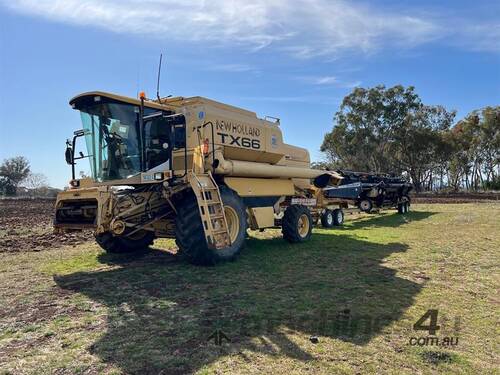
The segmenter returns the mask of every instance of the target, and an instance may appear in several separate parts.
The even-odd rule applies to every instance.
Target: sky
[[[52,0],[0,0],[0,160],[21,154],[29,159],[32,171],[45,174],[53,187],[64,187],[70,178],[70,168],[64,161],[65,140],[81,127],[79,114],[68,106],[69,99],[81,92],[99,90],[135,97],[142,90],[154,98],[159,54],[163,53],[161,95],[203,96],[254,111],[261,117],[268,115],[280,118],[285,142],[309,149],[313,161],[323,159],[319,149],[325,133],[332,129],[334,113],[338,110],[342,100],[355,87],[372,87],[380,84],[414,86],[425,104],[439,104],[457,112],[457,120],[476,109],[491,105],[500,105],[500,1],[432,0],[376,0],[368,1],[318,0]],[[77,170],[88,170],[88,166],[82,163]]]

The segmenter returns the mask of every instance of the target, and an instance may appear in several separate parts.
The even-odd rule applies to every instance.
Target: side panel
[[[254,230],[264,228],[274,227],[275,225],[274,215],[274,211],[273,207],[255,207],[255,208],[249,208],[251,220],[251,228]]]
[[[253,178],[227,177],[223,180],[230,188],[238,193],[242,197],[256,197],[279,196],[290,196],[295,194],[295,189],[292,180],[286,179],[275,179]]]

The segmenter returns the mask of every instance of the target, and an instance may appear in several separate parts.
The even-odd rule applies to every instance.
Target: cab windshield
[[[141,172],[141,141],[139,127],[139,121],[140,111],[137,105],[99,100],[79,108],[85,134],[85,140],[89,156],[92,178],[98,182],[128,178]],[[145,108],[145,116],[156,111]]]

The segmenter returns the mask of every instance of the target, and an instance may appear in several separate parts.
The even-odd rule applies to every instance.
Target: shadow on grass
[[[353,219],[349,219],[349,216],[346,216],[346,224],[351,224],[337,229],[350,230],[355,229],[359,229],[367,227],[396,227],[407,224],[413,221],[418,221],[426,219],[435,214],[437,212],[427,211],[411,211],[406,214],[398,214],[397,212],[381,215],[376,213],[362,216]]]
[[[119,367],[126,373],[184,373],[198,370],[227,354],[239,355],[244,362],[248,351],[288,357],[307,362],[313,358],[306,348],[310,335],[333,337],[356,345],[364,345],[400,316],[412,303],[421,286],[408,280],[397,277],[394,270],[381,265],[383,259],[396,252],[405,252],[408,246],[398,243],[380,244],[360,240],[347,235],[337,236],[315,233],[308,243],[289,245],[281,239],[260,240],[252,237],[238,261],[209,268],[195,267],[175,260],[174,256],[163,251],[153,250],[117,269],[92,272],[81,272],[54,278],[61,288],[83,294],[108,307],[107,332],[89,348],[90,352]],[[221,331],[231,340],[218,346],[214,342]],[[115,258],[105,256],[101,261],[112,262]],[[290,331],[296,334],[293,341],[289,338]],[[212,334],[214,341],[206,341]]]

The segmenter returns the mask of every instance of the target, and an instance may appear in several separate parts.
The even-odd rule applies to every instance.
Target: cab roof
[[[204,105],[213,106],[235,112],[238,112],[246,116],[257,117],[255,112],[254,112],[199,96],[191,97],[172,97],[160,98],[160,102],[157,100],[146,99],[143,104],[147,107],[158,109],[172,109],[196,105]],[[93,91],[80,94],[72,98],[69,103],[72,107],[78,109],[83,104],[91,100],[96,96],[100,96],[121,102],[129,103],[135,105],[140,105],[141,101],[138,99],[101,91]]]

